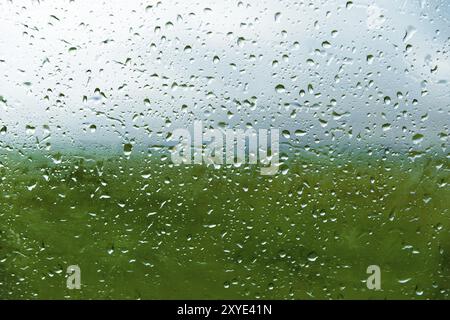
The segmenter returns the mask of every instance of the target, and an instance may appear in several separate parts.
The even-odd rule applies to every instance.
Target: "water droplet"
[[[133,145],[129,143],[127,143],[123,145],[123,151],[125,156],[129,156],[132,153]]]
[[[284,93],[285,92],[285,88],[284,85],[280,84],[278,84],[275,88],[276,92],[280,93]]]
[[[314,262],[318,259],[318,254],[317,256],[316,252],[313,251],[309,253],[307,259],[309,260],[307,261]]]

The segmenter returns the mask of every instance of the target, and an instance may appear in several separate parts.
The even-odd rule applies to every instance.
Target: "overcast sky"
[[[269,1],[118,1],[75,0],[29,1],[0,1],[0,114],[1,142],[3,146],[41,145],[51,144],[53,150],[63,145],[75,147],[99,144],[116,147],[128,142],[143,145],[164,143],[167,133],[179,127],[189,127],[194,120],[203,120],[206,127],[276,128],[289,131],[292,139],[299,139],[301,144],[378,144],[423,150],[429,146],[439,147],[446,144],[450,117],[450,61],[450,5],[448,1],[403,0],[399,1]]]

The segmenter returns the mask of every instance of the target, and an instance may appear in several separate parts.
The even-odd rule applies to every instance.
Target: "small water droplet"
[[[275,88],[276,92],[280,93],[284,93],[285,92],[285,88],[284,85],[280,84],[278,84]]]

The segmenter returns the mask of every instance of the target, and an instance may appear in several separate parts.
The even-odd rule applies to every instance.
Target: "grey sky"
[[[276,1],[150,1],[25,1],[1,1],[0,37],[0,126],[7,129],[0,138],[3,145],[35,145],[37,138],[41,147],[48,143],[54,149],[61,145],[80,146],[98,143],[110,146],[119,146],[130,141],[141,145],[164,143],[167,132],[179,127],[188,127],[197,119],[212,127],[232,127],[277,128],[290,131],[293,139],[300,139],[300,144],[379,144],[423,150],[429,146],[446,146],[450,107],[449,85],[450,9],[448,1]]]

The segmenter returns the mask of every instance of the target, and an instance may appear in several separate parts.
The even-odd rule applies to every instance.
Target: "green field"
[[[292,158],[276,176],[260,176],[258,166],[218,169],[197,165],[174,167],[167,159],[158,161],[140,157],[59,155],[54,162],[50,156],[36,154],[20,156],[11,152],[0,157],[0,298],[65,299],[138,298],[145,299],[243,298],[306,299],[403,299],[450,298],[450,214],[449,159],[350,159],[338,161],[323,157]],[[382,274],[380,291],[367,290],[366,267],[379,264]],[[80,265],[82,290],[66,289],[66,267]]]

